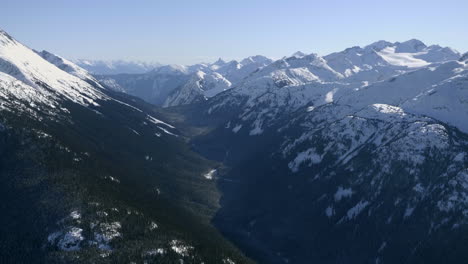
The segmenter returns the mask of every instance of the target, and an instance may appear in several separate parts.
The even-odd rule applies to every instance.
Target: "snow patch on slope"
[[[288,166],[292,172],[297,172],[299,169],[300,165],[304,163],[308,163],[310,165],[315,164],[319,164],[322,160],[322,156],[317,153],[315,148],[311,148],[307,150],[299,153],[298,153],[295,159],[288,164]]]
[[[416,58],[415,55],[420,55],[420,54],[397,52],[395,47],[387,47],[378,52],[378,53],[382,58],[390,64],[396,66],[405,66],[411,68],[417,68],[426,66],[431,64],[421,59]]]

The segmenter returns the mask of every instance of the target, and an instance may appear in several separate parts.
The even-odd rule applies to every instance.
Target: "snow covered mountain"
[[[463,249],[454,249],[462,242],[467,230],[466,214],[468,133],[468,80],[466,59],[452,49],[426,45],[416,39],[401,43],[377,42],[363,48],[355,47],[323,57],[298,53],[275,62],[250,75],[233,88],[210,99],[198,111],[206,113],[201,120],[225,120],[210,133],[194,140],[195,148],[209,157],[221,160],[235,169],[220,177],[226,203],[215,221],[224,232],[241,247],[253,253],[255,258],[264,263],[355,263],[384,263],[407,262],[436,263],[442,261],[454,262],[464,256]]]
[[[114,90],[131,94],[157,105],[166,106],[175,106],[179,104],[188,104],[200,101],[202,97],[208,98],[214,96],[216,91],[225,91],[226,87],[219,89],[211,89],[209,93],[198,85],[194,85],[200,77],[200,72],[207,76],[220,75],[232,84],[228,87],[235,87],[247,85],[251,87],[256,85],[252,80],[268,79],[276,86],[297,86],[323,82],[334,83],[338,86],[346,85],[350,88],[355,88],[387,79],[391,77],[431,65],[459,59],[461,55],[455,50],[437,45],[427,46],[421,41],[413,39],[408,41],[391,43],[386,41],[379,41],[363,47],[354,47],[322,57],[315,54],[307,54],[299,52],[274,62],[270,59],[263,56],[252,56],[239,61],[234,60],[227,62],[221,59],[211,64],[197,64],[188,66],[176,65],[160,66],[143,75],[123,74],[115,76],[109,76],[101,73],[98,77],[105,86]],[[243,90],[248,91],[255,90],[248,88],[239,88],[239,93]],[[259,84],[260,89],[264,89],[265,85]],[[84,64],[78,64],[87,69]],[[187,75],[181,78],[180,74]]]
[[[67,60],[47,52],[36,52],[16,41],[4,31],[0,31],[0,81],[0,109],[15,113],[22,111],[27,114],[38,119],[44,118],[44,114],[51,118],[69,117],[70,111],[65,106],[69,101],[92,109],[101,107],[99,102],[112,101],[127,108],[136,110],[132,106],[110,97],[103,92],[102,88],[90,74]],[[160,126],[161,131],[168,131],[174,128],[171,126],[148,115],[148,120]]]
[[[47,52],[35,52],[17,41],[0,29],[0,198],[3,202],[0,223],[0,263],[109,263],[130,262],[203,263],[253,263],[218,233],[208,220],[217,208],[219,194],[214,183],[203,176],[216,165],[188,149],[184,132],[163,120],[167,117],[136,98],[104,89],[85,71],[67,60]]]
[[[438,83],[431,86],[431,88],[426,89],[415,97],[402,104],[402,108],[409,112],[432,117],[436,119],[456,127],[467,134],[468,132],[468,66],[465,62],[458,65],[451,71],[456,74]]]
[[[58,103],[59,99],[66,99],[84,106],[98,106],[97,100],[108,100],[107,96],[85,81],[62,70],[45,60],[36,53],[15,40],[4,31],[0,31],[0,72],[3,76],[0,80],[1,84],[1,95],[0,100],[2,100],[1,108],[10,111],[17,111],[14,106],[19,102],[25,102],[21,106],[31,113],[38,111],[44,111],[49,113],[53,113],[59,111],[65,111]]]
[[[317,107],[324,104],[331,103],[342,97],[356,98],[354,102],[348,102],[357,106],[359,101],[363,101],[378,103],[398,103],[389,101],[394,97],[398,97],[402,100],[416,96],[430,85],[440,82],[453,76],[452,71],[464,71],[462,65],[456,61],[461,57],[459,53],[449,48],[443,48],[434,45],[428,47],[422,42],[415,40],[392,43],[384,41],[375,42],[363,48],[355,47],[323,57],[313,54],[307,55],[299,54],[276,61],[249,76],[227,93],[221,95],[208,102],[209,108],[208,112],[215,113],[218,109],[222,110],[229,107],[243,110],[239,117],[243,120],[250,120],[252,133],[256,134],[263,129],[263,125],[275,120],[281,114],[293,112],[304,106]],[[387,98],[381,102],[376,97]],[[398,86],[392,90],[386,86]]]
[[[350,105],[355,109],[360,109],[369,105],[377,103],[386,104],[400,107],[404,110],[413,113],[432,117],[457,127],[464,132],[468,132],[468,128],[466,124],[468,107],[466,100],[468,99],[468,93],[466,88],[468,75],[466,63],[455,61],[451,61],[435,67],[428,67],[394,77],[386,81],[376,83],[372,85],[361,88],[357,91],[341,98],[338,103]]]
[[[402,43],[398,42],[394,43],[383,41],[376,42],[363,48],[359,47],[353,47],[341,52],[333,53],[324,57],[332,68],[333,68],[349,79],[348,81],[357,81],[370,82],[379,81],[412,69],[426,66],[432,63],[437,63],[456,60],[460,57],[459,53],[449,48],[443,48],[437,45],[427,47],[425,44],[418,40],[413,39]]]
[[[152,63],[138,62],[118,60],[114,61],[95,60],[79,59],[74,61],[74,63],[90,72],[90,73],[99,75],[116,74],[121,74],[125,73],[132,74],[140,74],[145,73],[161,66],[161,64],[157,63]]]
[[[71,74],[79,78],[88,82],[90,82],[94,85],[102,88],[96,79],[89,73],[84,69],[80,67],[74,63],[64,58],[57,55],[51,53],[47,51],[44,50],[40,52],[38,51],[34,51],[43,58],[56,66],[62,70]]]
[[[81,259],[97,263],[136,262],[199,263],[251,263],[211,227],[211,222],[237,246],[260,263],[456,263],[468,257],[465,245],[468,229],[468,56],[437,45],[428,46],[418,40],[395,42],[379,41],[364,47],[354,47],[324,56],[299,52],[276,61],[260,56],[227,62],[221,59],[211,64],[160,66],[144,73],[92,76],[82,67],[49,52],[34,52],[0,30],[0,200],[14,201],[5,205],[0,220],[0,237],[6,237],[9,243],[0,243],[0,250],[16,257],[48,254],[46,261],[72,262]],[[124,93],[140,97],[167,110],[152,106]],[[30,242],[17,239],[29,235],[35,236]]]
[[[111,89],[131,94],[154,104],[167,107],[172,106],[188,104],[198,102],[204,98],[209,98],[219,93],[229,89],[255,71],[271,63],[271,60],[262,56],[254,56],[244,59],[240,62],[234,61],[226,62],[221,59],[211,64],[197,64],[188,66],[178,65],[165,65],[145,74],[137,75],[125,74],[96,76],[102,84]]]
[[[191,79],[180,88],[174,91],[165,101],[163,105],[164,107],[182,105],[194,103],[198,101],[204,100],[217,94],[227,90],[231,88],[232,84],[220,74],[216,72],[206,74],[205,72],[199,71],[192,75]]]
[[[236,83],[239,82],[250,74],[258,69],[266,66],[272,63],[272,60],[268,58],[263,56],[258,55],[256,56],[252,56],[244,59],[239,62],[235,60],[229,62],[225,62],[221,59],[214,63],[209,65],[209,69],[220,74],[232,83]]]
[[[239,223],[235,228],[250,234],[246,241],[256,240],[274,252],[282,252],[281,256],[270,258],[280,262],[304,263],[311,260],[319,260],[323,263],[336,263],[342,257],[352,262],[360,263],[373,261],[392,263],[403,257],[411,262],[436,262],[442,258],[430,259],[431,251],[456,259],[460,251],[443,254],[449,249],[461,242],[457,237],[468,224],[465,219],[467,187],[465,183],[468,163],[466,156],[467,146],[466,135],[437,120],[409,113],[398,107],[382,104],[374,104],[357,111],[350,106],[327,104],[310,111],[304,108],[299,111],[275,131],[265,131],[263,137],[272,138],[267,145],[276,143],[276,147],[268,147],[266,153],[275,153],[265,161],[251,161],[264,166],[253,180],[236,176],[244,187],[256,181],[256,189],[237,191],[245,195],[245,205],[238,200],[225,207],[228,220],[236,211],[251,210],[232,222]],[[280,196],[283,206],[273,207],[265,202]],[[291,237],[290,244],[303,245],[299,249],[280,242],[283,237]],[[265,201],[254,204],[249,202],[264,196]],[[245,169],[236,173],[243,175],[252,164],[244,165]],[[444,236],[446,248],[437,239]],[[273,235],[267,235],[267,230],[277,230]],[[236,155],[232,149],[227,149],[231,155]],[[268,175],[265,179],[259,175]],[[242,225],[247,222],[255,224]],[[232,144],[240,144],[238,140]]]

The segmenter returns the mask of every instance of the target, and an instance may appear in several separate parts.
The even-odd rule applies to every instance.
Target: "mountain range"
[[[157,63],[153,63],[133,61],[117,60],[96,60],[82,59],[73,60],[73,63],[89,72],[93,74],[115,74],[126,73],[135,74],[144,73],[154,69],[163,65]]]
[[[19,43],[4,31],[0,31],[0,174],[1,185],[0,190],[2,216],[0,222],[0,263],[87,263],[162,262],[251,263],[208,222],[218,206],[219,193],[214,183],[203,176],[218,165],[196,154],[186,146],[187,136],[176,127],[164,121],[164,117],[143,101],[136,98],[106,90],[86,71],[67,60],[47,52],[36,52]]]
[[[4,262],[85,263],[147,262],[155,263],[461,263],[468,255],[465,247],[468,230],[468,58],[451,48],[425,44],[415,39],[403,42],[379,41],[364,47],[353,47],[324,56],[299,52],[278,60],[255,55],[239,61],[219,60],[210,64],[182,65],[159,65],[141,72],[97,72],[49,52],[31,50],[0,30],[0,195],[4,216],[0,223],[0,252],[9,252],[0,258]]]

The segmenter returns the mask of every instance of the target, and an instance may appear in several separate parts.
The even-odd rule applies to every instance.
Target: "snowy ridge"
[[[229,62],[224,62],[223,60],[219,60],[213,64],[209,66],[209,69],[220,74],[232,83],[237,83],[241,81],[250,74],[257,70],[270,64],[274,61],[268,58],[263,56],[258,55],[256,56],[252,56],[244,59],[239,62],[234,60]]]
[[[273,153],[270,161],[276,164],[264,173],[265,182],[275,187],[267,190],[284,188],[284,199],[289,204],[301,204],[290,211],[282,207],[273,213],[274,221],[251,214],[244,218],[258,222],[254,227],[244,227],[245,232],[266,232],[273,227],[292,235],[302,236],[301,242],[309,241],[311,232],[303,235],[303,229],[320,230],[318,241],[326,240],[332,235],[339,237],[345,232],[356,232],[350,242],[358,240],[369,241],[369,237],[356,233],[373,233],[373,239],[379,241],[376,248],[370,247],[365,249],[364,253],[382,251],[386,247],[398,246],[391,252],[411,252],[412,246],[399,247],[403,242],[413,246],[423,239],[429,240],[456,235],[468,225],[466,208],[468,204],[467,157],[468,142],[465,135],[437,119],[414,113],[405,107],[381,103],[368,103],[359,108],[337,101],[319,106],[304,106],[285,118],[278,118],[274,128],[263,127],[265,135],[261,140],[273,138],[267,142]],[[248,138],[250,130],[244,131],[246,126],[255,124],[258,120],[241,122],[236,119],[235,126],[244,125],[236,133],[232,132],[232,140],[256,142]],[[296,213],[305,219],[291,219],[289,225],[284,222],[276,224],[275,220],[288,213]],[[340,252],[349,248],[349,243],[342,244],[335,250],[336,244],[334,239],[330,244],[332,251]],[[269,239],[281,239],[273,236],[265,238],[253,235],[255,239],[260,239],[262,243],[269,244]],[[291,251],[281,257],[296,257],[298,252]],[[414,228],[413,223],[417,225],[417,235],[407,236]],[[287,193],[302,193],[301,197],[288,197]],[[290,172],[273,173],[284,168]],[[363,224],[368,222],[376,223],[376,227]],[[267,211],[270,204],[259,208]],[[442,80],[440,85],[447,84],[449,80]],[[383,254],[382,260],[391,258]],[[460,88],[468,86],[460,82]],[[404,242],[410,238],[416,241]],[[228,126],[227,131],[232,130],[232,126]],[[257,197],[251,194],[248,199]],[[312,247],[320,250],[321,246]],[[271,246],[272,251],[278,249]],[[270,168],[270,162],[265,167]]]
[[[347,96],[340,99],[340,103],[350,105],[356,108],[360,108],[373,103],[381,103],[393,105],[399,105],[412,98],[434,85],[451,77],[456,69],[460,67],[460,64],[455,61],[445,63],[437,67],[428,67],[407,73],[401,74],[401,75],[360,88]]]
[[[209,74],[199,71],[194,74],[190,80],[184,85],[167,98],[163,106],[167,107],[180,105],[189,104],[197,101],[204,100],[226,90],[230,89],[232,84],[220,74],[215,72]]]
[[[356,113],[343,116],[335,114],[335,106],[327,105],[315,111],[307,113],[303,119],[291,122],[299,122],[303,132],[300,136],[294,139],[286,138],[280,152],[285,159],[290,160],[289,167],[294,174],[305,170],[309,167],[315,168],[315,179],[329,180],[334,174],[330,172],[335,170],[337,166],[346,167],[349,174],[353,176],[350,187],[346,189],[340,187],[336,193],[330,195],[337,203],[344,197],[351,197],[360,203],[360,200],[367,201],[366,205],[374,208],[374,214],[378,211],[380,194],[390,187],[385,184],[387,175],[392,175],[392,166],[397,163],[404,163],[404,173],[410,175],[409,179],[414,186],[418,186],[418,192],[424,192],[422,181],[428,184],[429,179],[422,178],[421,169],[427,164],[441,156],[453,161],[447,171],[453,178],[465,173],[463,165],[464,155],[459,154],[461,150],[468,143],[458,138],[454,139],[447,128],[442,125],[438,124],[436,120],[405,113],[401,108],[382,104],[371,106]],[[359,171],[359,160],[354,161],[355,157],[371,151],[372,169],[365,171]],[[357,191],[360,186],[369,179],[372,191],[363,196]],[[415,200],[409,194],[406,198],[411,208],[416,208],[425,197],[419,197]],[[349,216],[349,211],[334,212],[344,217],[338,223],[354,219],[357,215]],[[466,203],[463,197],[451,200],[455,203]],[[442,188],[435,179],[432,188]],[[441,203],[448,203],[451,198],[445,197]],[[401,213],[405,218],[410,217],[411,213]],[[445,207],[441,206],[434,211],[444,211]],[[432,202],[431,207],[440,206]],[[298,127],[290,124],[289,127]],[[465,188],[464,193],[468,192]]]
[[[230,107],[244,109],[238,118],[249,123],[252,128],[252,135],[258,135],[280,115],[293,112],[306,105],[315,108],[321,105],[335,102],[352,106],[356,111],[374,104],[385,104],[399,106],[409,100],[430,89],[430,87],[454,76],[456,71],[461,72],[462,64],[456,62],[460,57],[459,53],[449,48],[445,48],[435,45],[429,47],[417,39],[408,41],[392,43],[384,41],[380,41],[364,47],[352,47],[341,52],[333,53],[322,58],[314,54],[307,55],[297,52],[294,56],[276,61],[250,75],[228,92],[210,101],[208,113],[216,113],[217,109],[223,109]],[[418,111],[417,113],[442,118],[428,112]],[[441,121],[448,122],[447,117]]]
[[[450,61],[459,59],[461,55],[459,52],[450,48],[437,45],[426,46],[422,41],[414,39],[403,42],[387,43],[378,49],[374,49],[381,57],[391,65],[399,67],[418,68],[426,66],[432,63],[437,63]]]
[[[408,40],[410,41],[392,43],[385,41],[379,41],[364,47],[353,47],[340,52],[333,53],[324,57],[332,68],[345,75],[347,82],[366,82],[370,83],[383,80],[410,70],[427,66],[433,63],[438,63],[456,60],[460,57],[460,53],[447,47],[444,48],[437,45],[427,46],[419,40]]]
[[[220,58],[215,62],[211,64],[196,64],[191,66],[173,65],[162,67],[156,71],[161,73],[161,69],[171,70],[178,70],[178,71],[192,76],[187,83],[180,88],[175,90],[166,100],[163,106],[172,106],[188,104],[208,98],[212,97],[231,88],[235,84],[241,81],[255,71],[268,65],[273,61],[263,56],[258,55],[245,58],[239,62],[235,60],[226,62]]]
[[[41,120],[45,114],[50,117],[62,117],[69,113],[68,109],[64,108],[62,102],[66,100],[88,107],[99,107],[98,101],[111,101],[142,113],[140,109],[105,95],[101,89],[103,88],[89,73],[65,59],[47,52],[35,52],[15,40],[3,31],[0,31],[0,111],[4,110],[14,113],[26,113],[33,118]],[[174,129],[174,127],[148,115],[147,120],[151,123],[156,124],[158,129],[167,134],[177,136],[167,129]]]
[[[27,113],[31,116],[39,118],[39,112],[48,114],[49,115],[55,115],[56,112],[60,110],[54,94],[47,90],[42,91],[42,93],[38,93],[36,88],[26,84],[7,74],[0,72],[0,110],[4,110],[12,112],[17,111]]]
[[[331,68],[324,59],[315,54],[312,54],[300,57],[295,56],[282,59],[262,68],[251,74],[235,87],[227,92],[208,101],[209,105],[208,113],[216,113],[216,111],[230,107],[242,109],[241,113],[239,117],[243,122],[248,121],[252,123],[250,133],[252,135],[258,135],[262,134],[263,130],[280,115],[291,112],[307,104],[315,106],[333,102],[334,94],[341,90],[349,89],[351,85],[338,81],[345,77]]]
[[[375,103],[386,104],[400,107],[405,111],[421,115],[425,115],[453,125],[457,127],[464,132],[468,132],[468,127],[465,121],[468,117],[468,93],[466,88],[468,75],[466,65],[455,61],[451,61],[436,67],[429,67],[395,77],[383,82],[379,82],[356,91],[340,98],[339,103],[349,105],[355,109],[359,109]]]
[[[71,75],[45,60],[33,51],[16,41],[4,32],[0,34],[0,71],[13,77],[21,81],[27,85],[35,88],[38,93],[49,96],[52,95],[62,97],[74,102],[85,106],[92,105],[97,106],[96,100],[100,99],[104,100],[108,99],[105,95],[86,82],[77,77]]]
[[[226,84],[222,84],[223,88],[213,89],[209,92],[200,92],[208,90],[197,83],[201,72],[207,76],[216,76],[216,79],[224,79],[231,83],[230,87],[243,87],[247,82],[251,84],[253,79],[272,79],[275,85],[279,87],[289,87],[309,84],[314,82],[325,83],[333,82],[346,84],[350,87],[356,88],[364,86],[421,68],[459,59],[460,53],[447,47],[442,47],[437,45],[427,46],[421,41],[413,39],[405,42],[395,42],[379,41],[364,47],[354,47],[322,57],[315,54],[306,54],[302,52],[296,52],[291,56],[275,61],[260,55],[249,57],[239,61],[225,61],[221,58],[215,62],[210,64],[202,63],[188,66],[180,65],[168,65],[155,67],[152,71],[143,75],[120,77],[104,76],[99,78],[105,86],[114,90],[121,91],[140,97],[152,103],[163,106],[172,106],[180,104],[188,104],[199,101],[204,97],[212,97],[226,89]]]
[[[325,59],[315,54],[311,54],[301,57],[297,57],[295,56],[282,59],[275,62],[264,68],[252,77],[268,75],[277,79],[288,78],[293,84],[302,84],[309,81],[317,81],[317,80],[326,82],[331,81],[335,81],[343,78],[343,75],[331,68]],[[295,69],[302,70],[302,74],[297,74],[299,71],[287,71],[290,69]],[[306,76],[316,76],[312,79]]]
[[[429,116],[455,126],[467,134],[468,132],[468,67],[460,65],[461,67],[455,69],[456,75],[433,86],[429,89],[403,104],[403,108],[411,112]]]
[[[96,86],[96,87],[103,88],[94,77],[85,70],[72,62],[60,56],[51,53],[47,51],[44,50],[40,52],[38,51],[34,51],[43,58],[56,66],[62,70],[75,76],[83,80],[87,81],[92,82],[92,84]]]
[[[99,81],[106,87],[113,90],[124,92],[137,96],[154,104],[166,107],[194,103],[214,96],[229,89],[239,82],[240,82],[255,71],[271,63],[272,60],[262,56],[251,56],[240,61],[242,62],[234,61],[226,62],[221,59],[211,64],[198,64],[187,66],[174,64],[170,65],[161,66],[145,74],[139,75],[99,76]]]

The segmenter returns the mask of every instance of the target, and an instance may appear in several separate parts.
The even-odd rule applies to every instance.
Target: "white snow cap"
[[[74,63],[58,55],[52,53],[45,50],[39,52],[34,50],[35,52],[43,58],[56,66],[62,70],[75,76],[83,80],[93,82],[97,87],[102,88],[103,88],[95,78],[89,73],[84,69],[80,67]]]
[[[71,101],[84,105],[98,105],[94,100],[101,99],[106,99],[107,97],[91,85],[83,80],[60,69],[43,58],[35,52],[22,44],[18,42],[1,29],[0,32],[0,71],[24,83],[24,84],[35,88],[38,96],[52,93],[66,98]]]

